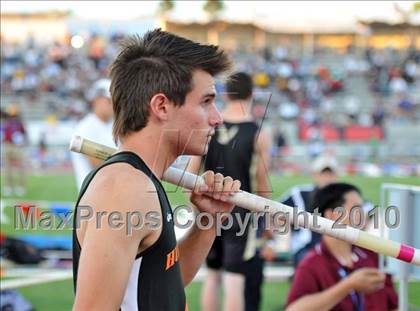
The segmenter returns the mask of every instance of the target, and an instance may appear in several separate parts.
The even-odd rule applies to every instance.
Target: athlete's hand
[[[198,184],[194,189],[190,198],[191,202],[197,207],[200,212],[207,212],[214,216],[217,213],[231,212],[234,206],[233,204],[227,202],[227,198],[240,190],[241,184],[239,180],[234,180],[230,177],[225,177],[219,173],[214,174],[214,171],[206,171],[202,176],[206,184],[199,186]]]

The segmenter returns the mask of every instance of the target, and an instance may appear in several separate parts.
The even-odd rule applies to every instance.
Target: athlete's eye
[[[205,99],[202,103],[203,105],[207,105],[212,103],[213,100],[210,98]]]

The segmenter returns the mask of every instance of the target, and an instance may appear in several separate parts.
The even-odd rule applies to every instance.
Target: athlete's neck
[[[252,121],[253,119],[252,115],[250,110],[251,104],[250,100],[234,100],[236,101],[231,101],[227,104],[225,109],[221,113],[224,120],[224,121],[229,122],[237,122]]]
[[[148,126],[140,131],[126,136],[121,143],[119,150],[124,151],[130,151],[135,153],[140,156],[145,163],[160,180],[162,177],[167,168],[174,162],[178,155],[176,149],[168,143],[165,139],[164,131],[157,131],[151,130]]]

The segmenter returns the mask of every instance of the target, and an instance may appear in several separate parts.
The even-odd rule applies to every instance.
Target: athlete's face
[[[179,132],[179,154],[198,155],[203,155],[207,153],[208,145],[211,137],[214,133],[216,127],[222,123],[222,118],[215,104],[215,98],[216,94],[213,77],[209,74],[200,70],[196,70],[193,74],[192,84],[193,86],[192,91],[187,94],[184,105],[177,107],[177,113],[174,121]]]

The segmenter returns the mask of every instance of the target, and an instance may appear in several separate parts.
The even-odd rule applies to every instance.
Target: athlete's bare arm
[[[145,174],[125,163],[117,163],[100,170],[93,180],[78,206],[88,205],[93,208],[94,212],[107,212],[107,216],[102,216],[101,228],[96,228],[99,224],[95,216],[91,221],[82,222],[81,227],[77,231],[78,238],[82,249],[78,271],[77,292],[73,310],[118,310],[121,305],[131,270],[136,254],[153,244],[158,238],[161,229],[153,230],[148,226],[144,226],[140,229],[133,229],[132,234],[127,234],[128,226],[125,216],[127,212],[139,211],[143,215],[150,211],[156,211],[161,215],[160,205],[156,191],[146,191],[155,189],[154,185]],[[114,211],[120,212],[124,216],[120,229],[112,228],[108,222],[108,214]],[[132,224],[137,225],[138,218],[132,217]]]

